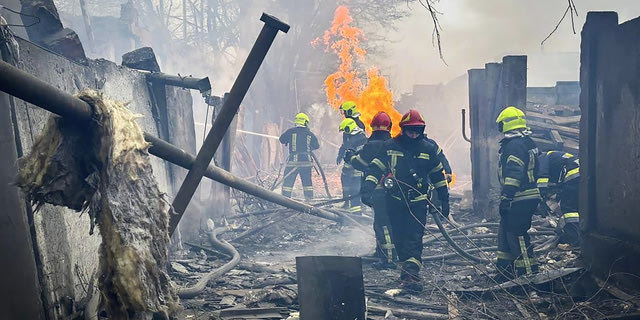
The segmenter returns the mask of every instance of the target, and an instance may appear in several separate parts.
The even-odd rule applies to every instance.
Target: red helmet
[[[411,126],[426,126],[425,121],[418,111],[414,109],[410,109],[407,113],[404,114],[400,122],[400,127]]]
[[[370,124],[373,131],[382,130],[386,131],[390,131],[392,126],[392,122],[390,117],[387,113],[380,111],[373,118]]]

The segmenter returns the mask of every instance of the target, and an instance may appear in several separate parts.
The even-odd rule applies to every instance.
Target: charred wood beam
[[[528,120],[527,123],[532,129],[534,129],[538,128],[544,130],[556,130],[561,133],[564,134],[571,136],[578,137],[579,135],[579,129],[564,126],[546,123],[538,121],[530,120]]]
[[[260,19],[265,23],[228,95],[219,114],[216,118],[211,129],[202,145],[200,150],[183,183],[178,191],[172,205],[177,214],[170,217],[169,228],[170,235],[176,228],[178,223],[200,182],[235,115],[258,70],[278,32],[282,31],[286,33],[289,29],[289,25],[272,16],[263,13]]]
[[[90,123],[93,114],[92,107],[87,103],[3,61],[0,61],[0,90],[32,104],[64,117],[82,123]],[[210,165],[206,168],[205,176],[219,182],[246,193],[269,201],[300,212],[339,222],[343,221],[342,217],[323,209],[314,207],[298,201],[293,200],[249,182],[215,166]],[[191,167],[196,158],[185,151],[145,132],[145,139],[153,145],[149,149],[149,153],[187,169]],[[347,218],[346,222],[353,222]]]

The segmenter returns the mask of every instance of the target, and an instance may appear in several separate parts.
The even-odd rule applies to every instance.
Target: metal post
[[[0,90],[56,114],[73,119],[79,123],[89,123],[92,116],[92,109],[90,105],[83,101],[3,61],[0,61]],[[342,222],[342,218],[333,213],[291,199],[270,191],[236,176],[222,169],[209,165],[205,171],[205,176],[236,189],[294,210],[334,221]],[[163,159],[187,169],[191,168],[195,160],[194,156],[177,147],[145,132],[145,139],[153,145],[149,149],[150,153]],[[346,218],[345,222],[353,222]]]
[[[290,26],[272,16],[263,13],[260,19],[265,23],[258,37],[224,103],[221,110],[196,157],[195,163],[189,171],[173,202],[175,214],[170,217],[170,234],[174,231],[180,219],[183,214],[213,157],[238,109],[265,56],[279,31],[287,32]]]
[[[208,77],[203,78],[185,77],[178,76],[165,74],[160,72],[153,72],[148,74],[147,75],[147,80],[155,82],[159,82],[165,85],[175,86],[178,87],[198,90],[203,94],[211,92],[211,86],[210,81]]]
[[[467,137],[466,132],[466,109],[461,109],[462,113],[462,133],[464,140],[470,143],[471,143],[471,139]]]

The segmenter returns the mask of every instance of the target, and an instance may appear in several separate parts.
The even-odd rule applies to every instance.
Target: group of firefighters
[[[344,138],[336,159],[338,165],[344,160],[341,176],[344,203],[343,208],[353,215],[362,215],[362,203],[373,209],[376,246],[377,268],[399,268],[403,288],[409,291],[422,291],[419,273],[422,266],[423,237],[429,212],[448,219],[450,209],[448,184],[452,179],[452,172],[448,161],[439,145],[425,134],[425,120],[418,111],[412,109],[403,115],[399,124],[402,133],[395,137],[391,136],[392,121],[388,114],[379,111],[370,122],[371,134],[367,139],[365,126],[354,102],[348,101],[339,106],[345,118],[338,127]],[[539,152],[526,125],[525,113],[511,105],[502,111],[496,121],[499,131],[505,135],[500,143],[498,177],[502,187],[499,209],[500,219],[498,235],[497,272],[496,281],[503,281],[538,272],[538,267],[528,233],[533,215],[539,207],[549,209],[545,202],[555,195],[563,213],[560,242],[575,247],[579,246],[578,210],[579,161],[574,155],[560,151]],[[289,152],[282,190],[282,194],[290,198],[297,175],[301,177],[305,199],[314,197],[311,179],[312,151],[319,148],[318,138],[309,130],[309,116],[300,112],[295,119],[295,126],[281,135],[280,142],[288,146]]]

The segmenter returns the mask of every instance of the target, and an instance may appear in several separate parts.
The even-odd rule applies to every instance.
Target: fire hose
[[[445,239],[457,253],[463,257],[475,262],[484,263],[490,262],[486,259],[479,258],[474,256],[470,254],[462,248],[453,240],[444,227],[440,218],[440,213],[437,209],[436,211],[431,213],[437,226],[441,233]]]
[[[178,296],[181,298],[192,298],[200,294],[205,288],[208,282],[217,278],[223,275],[234,268],[240,261],[240,255],[236,249],[232,245],[225,241],[221,241],[216,236],[230,230],[225,227],[214,228],[214,224],[212,220],[207,220],[208,238],[211,245],[224,251],[232,255],[232,259],[222,266],[210,272],[204,276],[194,285],[190,287],[180,288],[178,290]]]

